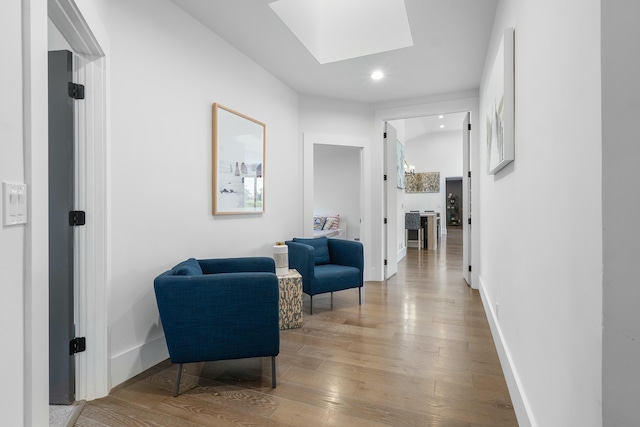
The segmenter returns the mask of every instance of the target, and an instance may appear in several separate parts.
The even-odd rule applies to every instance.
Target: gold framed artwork
[[[405,174],[405,193],[436,193],[440,192],[440,172],[420,172],[418,173],[409,173]]]
[[[213,103],[213,153],[212,166],[213,184],[212,199],[214,215],[237,214],[255,214],[264,212],[264,178],[266,134],[266,125],[259,121],[217,103]]]

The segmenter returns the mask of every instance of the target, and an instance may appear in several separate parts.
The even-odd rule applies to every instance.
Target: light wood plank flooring
[[[314,315],[309,315],[309,302],[306,296],[303,328],[282,331],[276,389],[271,389],[270,358],[186,364],[179,397],[171,397],[176,367],[165,361],[113,389],[108,397],[87,402],[75,426],[452,426],[518,426],[478,292],[469,288],[462,278],[461,229],[452,229],[437,252],[410,248],[396,275],[386,282],[367,282],[363,291],[363,304],[359,307],[357,289],[334,293],[332,309],[330,295],[314,297]]]

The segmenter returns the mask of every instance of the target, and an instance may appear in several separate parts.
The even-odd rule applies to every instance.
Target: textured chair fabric
[[[264,257],[249,258],[217,259],[198,260],[190,259],[163,273],[153,280],[156,299],[171,361],[178,364],[196,362],[270,356],[274,358],[279,354],[280,339],[279,318],[279,288],[273,259]],[[179,385],[179,376],[176,385],[176,395]],[[275,388],[275,371],[272,384]],[[200,275],[194,263],[201,269]]]
[[[421,229],[420,213],[418,212],[409,212],[405,213],[405,229],[408,230],[417,230]]]
[[[412,230],[417,232],[417,236],[418,248],[421,249],[424,245],[424,228],[422,227],[420,213],[418,212],[406,212],[405,215],[405,247],[407,247],[409,241],[414,239],[409,239],[409,231]]]
[[[311,314],[313,310],[313,296],[319,294],[338,291],[353,288],[359,288],[359,295],[364,282],[363,278],[364,270],[364,251],[361,242],[338,239],[328,239],[324,237],[313,239],[304,239],[296,238],[286,242],[289,248],[289,267],[295,269],[301,274],[303,283],[303,292],[311,297]],[[328,250],[328,262],[324,259],[324,255],[318,257],[316,251],[323,253]]]

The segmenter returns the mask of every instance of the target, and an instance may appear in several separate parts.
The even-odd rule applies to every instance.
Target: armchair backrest
[[[266,272],[275,273],[275,262],[273,258],[265,257],[240,257],[236,258],[201,259],[197,261],[201,267],[204,274],[214,274],[240,272]]]
[[[338,239],[329,239],[328,243],[331,261],[331,263],[336,264],[353,267],[359,269],[362,277],[364,277],[364,247],[362,243],[358,241],[353,241]]]
[[[294,238],[293,242],[305,244],[313,247],[314,265],[330,264],[331,262],[328,243],[329,238],[322,236],[324,237],[312,238]]]

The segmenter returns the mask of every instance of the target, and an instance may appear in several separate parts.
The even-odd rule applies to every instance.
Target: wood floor
[[[398,266],[398,273],[387,282],[367,282],[363,290],[362,306],[358,305],[357,289],[335,293],[331,310],[329,295],[314,296],[314,314],[309,316],[309,300],[306,296],[303,328],[282,331],[276,389],[271,388],[270,358],[203,363],[186,365],[182,377],[180,397],[171,397],[176,367],[165,361],[113,389],[108,397],[87,402],[75,426],[351,426],[518,426],[478,292],[470,289],[462,278],[461,230],[452,229],[437,252],[409,249],[407,256]]]

